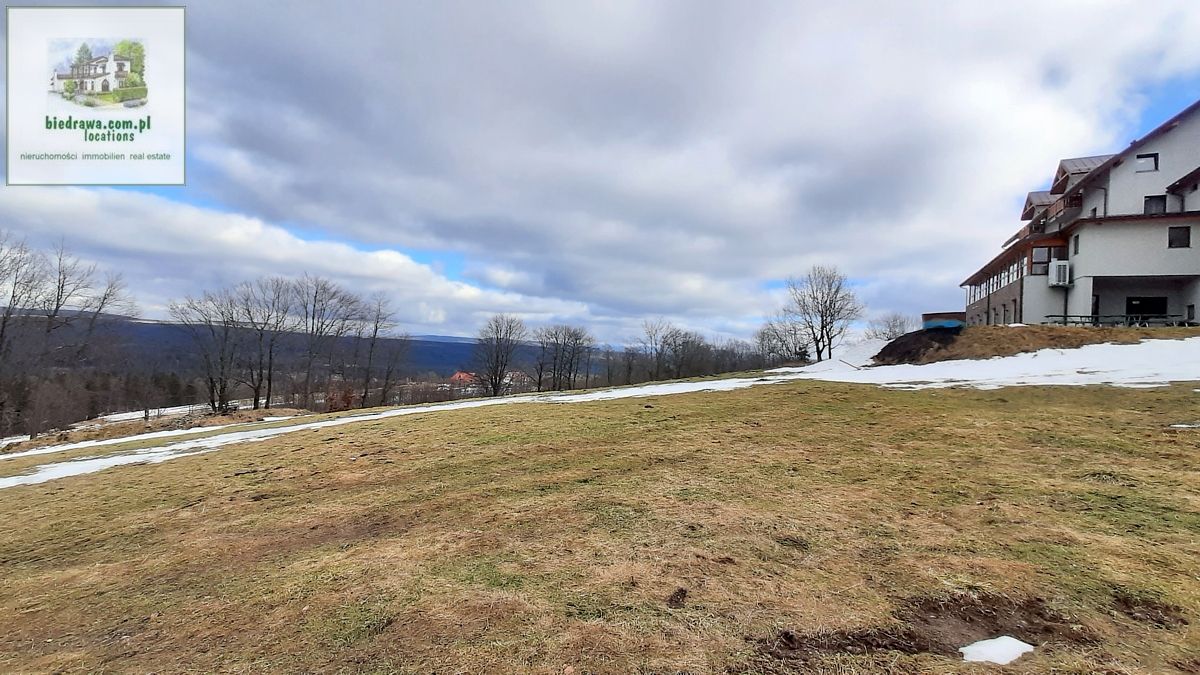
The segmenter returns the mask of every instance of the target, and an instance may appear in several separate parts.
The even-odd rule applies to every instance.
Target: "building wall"
[[[1119,165],[1110,169],[1108,179],[1109,192],[1108,201],[1108,215],[1140,214],[1144,212],[1144,197],[1152,195],[1163,195],[1167,186],[1197,167],[1200,147],[1200,114],[1194,114],[1182,121],[1180,125],[1145,144]],[[1159,171],[1137,173],[1136,154],[1159,153]],[[1179,211],[1180,200],[1173,196],[1168,199],[1168,211]]]
[[[1024,278],[1008,284],[975,302],[968,305],[966,313],[966,321],[968,325],[993,325],[1018,322],[1023,301],[1022,296],[1022,286]],[[1005,312],[1007,306],[1007,321]]]
[[[1092,311],[1093,277],[1076,277],[1072,286],[1067,288],[1068,298],[1067,314],[1076,316],[1091,315]]]
[[[1200,274],[1200,218],[1189,221],[1164,222],[1160,220],[1090,223],[1081,226],[1075,232],[1080,238],[1079,254],[1074,253],[1073,241],[1069,241],[1070,258],[1075,279],[1094,276],[1189,275]],[[1192,229],[1192,246],[1188,248],[1168,248],[1168,227],[1190,225]]]
[[[1063,299],[1064,293],[1061,288],[1052,287],[1048,285],[1048,276],[1043,275],[1031,276],[1024,278],[1022,322],[1033,325],[1047,322],[1046,315],[1063,315]]]

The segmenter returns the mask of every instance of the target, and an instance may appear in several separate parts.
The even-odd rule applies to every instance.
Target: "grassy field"
[[[1200,667],[1200,429],[1171,429],[1169,424],[1200,421],[1200,397],[1189,384],[1149,390],[1102,388],[891,391],[864,386],[799,382],[740,391],[582,404],[506,406],[414,415],[294,434],[152,466],[131,467],[0,491],[0,671],[453,672],[1189,672]],[[956,647],[1002,632],[1039,644],[1038,650],[1008,668],[963,664]]]

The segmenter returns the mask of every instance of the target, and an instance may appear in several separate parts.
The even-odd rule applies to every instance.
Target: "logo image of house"
[[[134,107],[144,104],[149,97],[144,76],[146,53],[141,40],[90,38],[85,39],[53,39],[48,43],[49,63],[54,64],[49,76],[48,87],[50,94],[74,103],[90,107],[117,106]]]
[[[50,89],[61,94],[67,90],[67,81],[74,81],[77,93],[104,93],[123,87],[130,75],[132,59],[111,53],[106,56],[97,57],[80,64],[72,64],[70,70],[66,72],[55,71],[51,74]]]
[[[1200,246],[1193,245],[1195,230],[1200,228],[1200,100],[1115,154],[1060,160],[1048,190],[1029,192],[1020,219],[1028,222],[1006,241],[1001,252],[961,283],[966,291],[966,322],[970,324],[1047,323],[1089,325],[1168,325],[1196,323],[1196,305],[1200,303]]]

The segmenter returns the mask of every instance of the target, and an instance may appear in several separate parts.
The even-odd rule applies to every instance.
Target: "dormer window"
[[[1158,153],[1148,153],[1146,154],[1140,154],[1136,155],[1135,164],[1135,172],[1154,172],[1159,170],[1159,157]]]

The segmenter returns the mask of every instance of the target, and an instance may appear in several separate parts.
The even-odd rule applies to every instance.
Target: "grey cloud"
[[[1041,182],[1058,157],[1104,150],[1125,131],[1131,115],[1128,93],[1156,80],[1200,70],[1200,10],[1181,0],[1134,7],[1114,0],[1085,12],[1028,0],[1000,5],[764,2],[496,3],[206,3],[189,7],[192,194],[274,224],[362,242],[367,246],[454,251],[467,257],[466,277],[488,300],[515,293],[538,316],[586,319],[617,334],[649,314],[729,334],[751,325],[773,303],[761,284],[830,261],[857,278],[872,305],[944,309],[962,302],[957,283],[1019,225],[1013,200]],[[482,303],[451,303],[448,324],[466,330]],[[218,265],[237,270],[257,263],[225,260]]]

